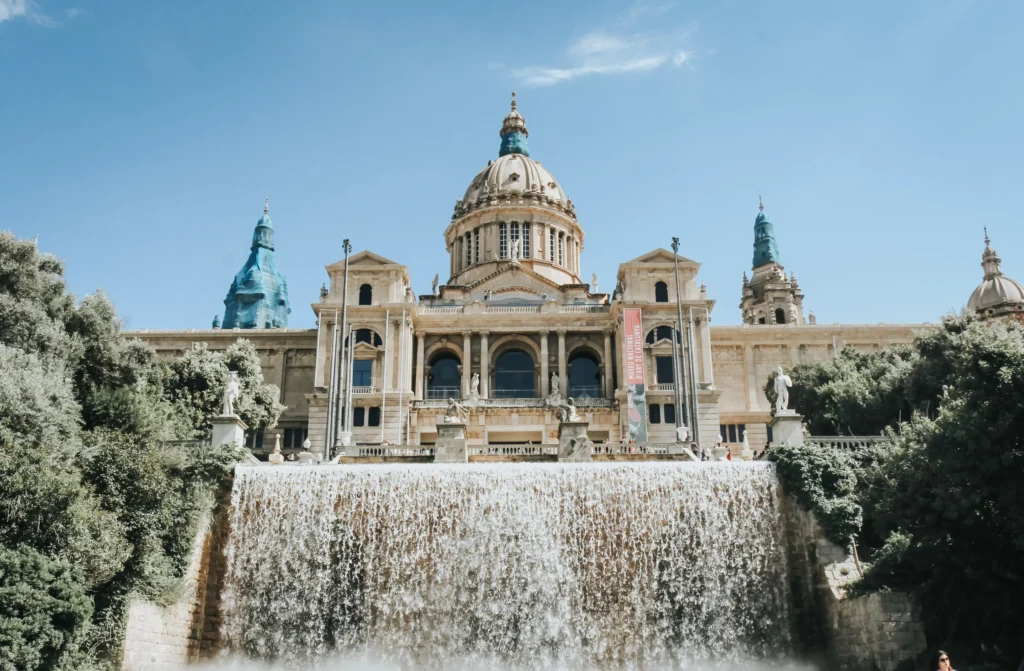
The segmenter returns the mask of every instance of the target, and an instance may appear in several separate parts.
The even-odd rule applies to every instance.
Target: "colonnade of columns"
[[[414,387],[415,399],[423,400],[427,386],[426,341],[430,333],[420,330],[414,333],[416,345],[415,382]],[[487,400],[490,396],[490,362],[489,331],[476,331],[479,338],[479,352],[480,398]],[[602,390],[604,398],[611,398],[614,394],[612,360],[612,332],[604,330],[602,360],[598,366],[602,382]],[[556,390],[550,388],[551,377],[549,367],[549,331],[543,330],[536,333],[540,336],[539,387],[540,398],[544,398]],[[474,332],[462,331],[461,394],[464,399],[469,395],[473,370],[472,341]],[[559,329],[557,333],[557,368],[559,392],[564,396],[568,396],[568,366],[566,342],[567,330]]]

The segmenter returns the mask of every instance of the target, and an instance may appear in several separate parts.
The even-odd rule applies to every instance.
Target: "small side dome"
[[[1001,270],[1001,259],[991,245],[986,228],[985,233],[985,248],[982,258],[982,266],[984,270],[984,279],[971,295],[968,301],[967,308],[981,315],[988,316],[997,316],[1013,312],[1018,312],[1024,309],[1024,287],[1017,281],[1004,275]]]

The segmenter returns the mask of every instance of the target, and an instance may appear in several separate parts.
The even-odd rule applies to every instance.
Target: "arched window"
[[[667,283],[659,281],[655,285],[655,302],[664,303],[668,303],[668,292]]]
[[[785,311],[781,308],[777,308],[775,311],[775,319],[776,323],[781,324],[786,323],[786,318]]]
[[[570,397],[585,398],[596,398],[601,396],[599,364],[596,358],[591,353],[584,351],[570,355],[568,362],[568,393]]]
[[[461,374],[459,369],[460,361],[456,354],[448,350],[444,350],[435,355],[431,360],[427,383],[427,398],[434,399],[461,398]]]
[[[357,329],[355,332],[355,343],[366,343],[376,347],[382,346],[382,340],[379,334],[371,329]]]
[[[511,349],[500,354],[497,358],[495,364],[495,382],[492,393],[495,398],[531,398],[535,397],[534,362],[531,356],[523,350]]]
[[[671,341],[673,328],[667,325],[663,325],[657,327],[649,332],[646,338],[646,342],[652,345],[663,340]],[[676,331],[676,341],[681,343],[681,335]]]
[[[372,286],[369,284],[362,284],[359,289],[358,305],[372,305]]]

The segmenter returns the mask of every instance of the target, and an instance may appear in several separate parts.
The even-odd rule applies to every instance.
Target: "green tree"
[[[794,375],[809,384],[801,390],[802,409],[818,427],[851,426],[853,433],[868,433],[888,427],[892,445],[882,445],[852,462],[857,484],[851,493],[847,461],[811,445],[797,450],[783,445],[770,453],[784,476],[806,506],[815,508],[818,501],[846,501],[862,507],[861,547],[870,564],[859,590],[890,588],[912,591],[920,598],[927,621],[927,631],[931,645],[956,647],[961,655],[1002,665],[1020,662],[1024,625],[1024,495],[1024,367],[1024,333],[1016,323],[985,323],[968,316],[946,318],[942,325],[895,352],[861,355],[845,352],[837,361],[796,368]],[[843,478],[824,477],[830,468],[842,470]],[[823,515],[826,525],[836,522]]]
[[[276,386],[264,382],[259,356],[251,342],[241,339],[222,353],[201,348],[191,350],[171,364],[171,373],[167,385],[168,397],[188,420],[198,437],[207,435],[211,429],[210,418],[221,411],[223,390],[230,370],[238,373],[241,394],[234,404],[235,411],[251,429],[260,430],[274,426],[284,409],[278,400],[279,392]]]

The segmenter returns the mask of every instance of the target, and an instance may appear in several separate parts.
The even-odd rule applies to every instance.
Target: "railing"
[[[352,386],[352,395],[363,394],[372,394],[375,390],[373,386]]]
[[[675,387],[675,383],[657,383],[652,385],[652,390],[661,391],[674,391]]]
[[[850,449],[870,447],[878,444],[891,442],[889,438],[884,436],[812,436],[805,438],[805,442],[813,443],[825,446]]]
[[[593,447],[593,455],[666,455],[670,453],[670,444],[638,443],[595,443]],[[683,448],[681,444],[676,447]]]
[[[382,446],[358,446],[356,449],[358,457],[422,457],[433,456],[435,448],[431,446]]]
[[[531,399],[535,397],[535,392],[533,388],[528,389],[492,389],[491,394],[494,398],[499,399],[517,398],[520,399]]]
[[[420,307],[420,315],[439,315],[460,314],[464,313],[464,306],[458,305],[454,306],[446,306],[424,307]]]
[[[427,392],[427,399],[446,399],[453,398],[457,399],[461,398],[461,391],[459,387],[428,387]]]
[[[567,305],[562,308],[562,312],[579,313],[602,313],[610,311],[610,305]]]
[[[493,313],[540,313],[540,305],[517,306],[499,305],[488,305],[487,311]]]
[[[575,399],[592,398],[596,398],[601,396],[601,390],[599,386],[576,385],[569,387],[569,396]]]
[[[514,398],[503,398],[481,399],[474,401],[462,400],[463,405],[471,411],[478,408],[502,408],[515,407],[538,408],[546,407],[545,399],[533,398]],[[615,407],[616,403],[615,399],[601,398],[574,398],[575,405],[579,408],[610,408]],[[447,408],[447,399],[425,399],[414,401],[414,408]]]
[[[558,445],[538,445],[529,443],[527,444],[513,444],[491,445],[467,446],[469,456],[557,456],[558,452]]]

